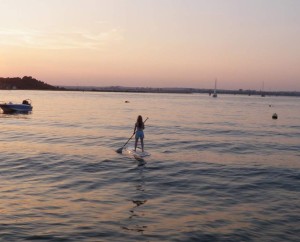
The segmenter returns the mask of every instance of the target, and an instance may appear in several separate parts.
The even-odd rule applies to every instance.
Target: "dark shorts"
[[[144,138],[144,133],[141,129],[141,131],[136,131],[135,136],[136,139],[140,138]]]

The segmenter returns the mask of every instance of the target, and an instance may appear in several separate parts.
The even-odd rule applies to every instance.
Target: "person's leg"
[[[142,152],[144,152],[144,145],[143,138],[141,138],[141,142]]]
[[[138,140],[138,138],[135,138],[135,147],[134,151],[136,151]]]

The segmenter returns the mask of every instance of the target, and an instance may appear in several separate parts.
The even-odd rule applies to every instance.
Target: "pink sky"
[[[300,14],[300,1],[290,0],[253,0],[249,1],[231,0],[150,0],[0,0],[0,77],[11,77],[29,75],[53,85],[82,85],[105,86],[118,85],[125,86],[210,88],[214,86],[214,80],[218,78],[218,87],[224,89],[254,89],[259,90],[264,82],[265,90],[279,90],[300,91]]]

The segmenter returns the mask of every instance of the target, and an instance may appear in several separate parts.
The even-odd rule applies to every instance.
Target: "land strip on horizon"
[[[106,92],[120,92],[143,93],[179,93],[186,94],[201,93],[212,94],[214,91],[214,89],[189,88],[181,87],[174,88],[168,87],[163,88],[151,87],[136,87],[114,86],[103,87],[93,86],[54,86],[38,80],[29,76],[24,76],[23,78],[17,77],[10,78],[6,78],[0,77],[0,90],[53,90],[60,91],[58,90],[73,91],[83,91]],[[273,91],[251,90],[237,89],[239,90],[232,90],[218,89],[217,92],[219,94],[248,95],[249,96],[253,95],[274,96],[295,96],[300,97],[300,91]]]

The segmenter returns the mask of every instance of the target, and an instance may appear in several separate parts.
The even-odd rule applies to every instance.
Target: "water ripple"
[[[0,140],[1,217],[0,232],[0,241],[284,241],[298,241],[298,234],[300,208],[299,133],[298,117],[300,108],[295,99],[272,98],[273,104],[280,116],[277,121],[271,120],[272,110],[258,97],[251,98],[232,96],[221,97],[215,100],[203,95],[176,95],[113,93],[47,92],[24,91],[26,96],[31,96],[36,106],[32,114],[24,116],[12,115],[0,115],[2,128]],[[149,117],[145,131],[145,145],[151,156],[142,161],[114,152],[130,138],[137,114]],[[17,98],[23,91],[13,92],[2,91],[3,95]],[[62,103],[71,108],[59,113]],[[130,100],[130,104],[124,107],[124,100]],[[96,106],[97,111],[85,108]],[[129,140],[130,146],[135,141]]]

